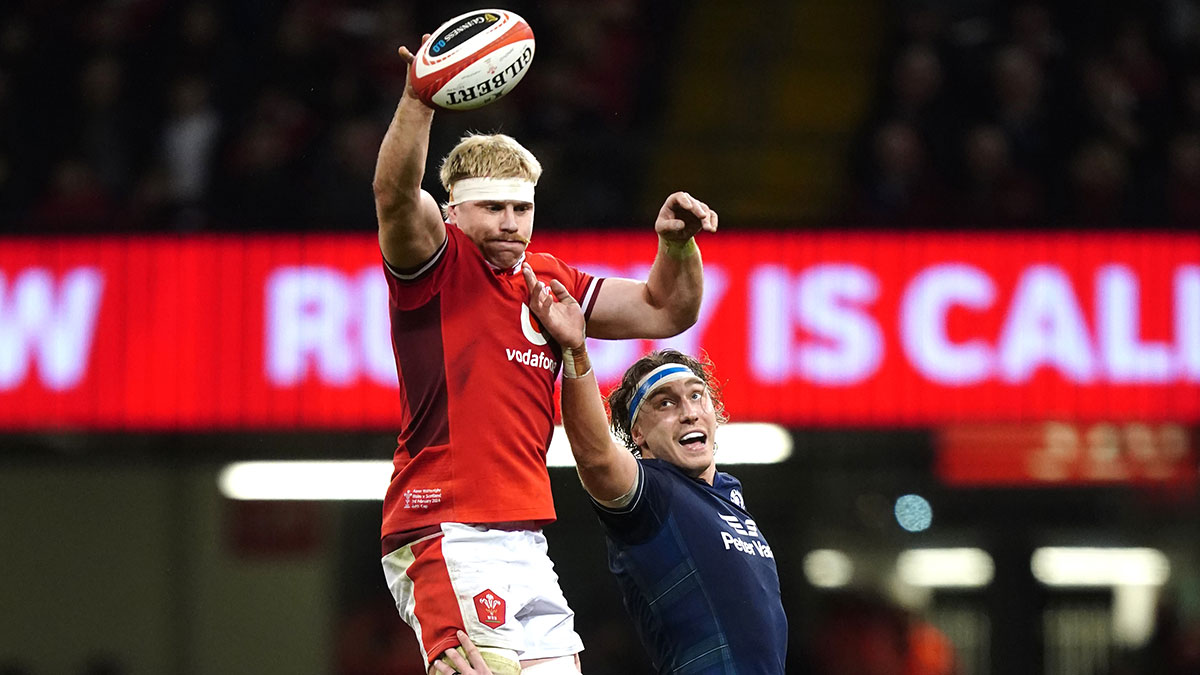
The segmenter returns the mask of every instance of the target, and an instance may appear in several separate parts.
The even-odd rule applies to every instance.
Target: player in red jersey
[[[400,384],[401,430],[383,510],[383,568],[400,614],[414,630],[428,662],[459,645],[458,630],[465,631],[498,675],[525,671],[538,675],[578,671],[582,643],[573,629],[573,615],[559,588],[540,528],[555,518],[545,460],[553,423],[553,390],[563,353],[530,316],[521,265],[528,262],[539,279],[560,281],[586,312],[588,336],[612,339],[670,337],[692,326],[699,312],[703,283],[701,259],[693,235],[717,229],[717,213],[683,191],[669,196],[657,216],[658,251],[646,281],[594,278],[546,254],[527,251],[533,229],[534,189],[542,169],[533,154],[506,135],[468,135],[443,160],[439,178],[450,195],[444,209],[421,188],[433,115],[408,83],[380,148],[374,183],[380,242],[388,282],[393,342]],[[409,64],[413,54],[401,46],[399,54]]]

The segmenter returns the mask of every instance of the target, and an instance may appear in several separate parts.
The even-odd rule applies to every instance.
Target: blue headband
[[[660,366],[651,371],[641,379],[631,400],[629,411],[629,427],[632,428],[637,418],[643,400],[653,391],[659,387],[676,380],[697,377],[695,373],[685,365],[674,363],[669,363]]]

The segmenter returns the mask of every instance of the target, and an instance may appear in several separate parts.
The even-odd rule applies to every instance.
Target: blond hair
[[[469,133],[444,157],[440,170],[440,181],[448,193],[455,182],[466,178],[520,178],[536,185],[542,171],[541,165],[532,153],[513,138],[504,134]]]

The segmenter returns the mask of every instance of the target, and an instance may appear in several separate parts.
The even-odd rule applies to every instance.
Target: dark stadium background
[[[530,74],[508,98],[476,112],[437,115],[429,155],[433,163],[468,129],[504,131],[527,143],[547,168],[538,192],[537,232],[645,231],[666,194],[686,188],[719,210],[724,232],[821,233],[1127,233],[1195,237],[1200,227],[1200,3],[1195,0],[858,0],[736,3],[713,0],[546,0],[505,3],[532,24],[539,43]],[[0,8],[0,246],[46,237],[371,233],[375,228],[370,186],[376,151],[404,81],[395,46],[417,46],[420,34],[475,4],[360,0],[12,0]],[[1197,419],[1179,419],[1193,447],[1182,486],[1124,483],[957,487],[940,479],[935,466],[939,428],[792,427],[796,452],[782,465],[736,467],[775,551],[791,630],[788,673],[935,675],[917,662],[906,628],[927,620],[953,641],[961,675],[1200,674],[1200,504],[1196,491]],[[386,458],[395,439],[379,432],[138,431],[51,427],[0,431],[0,675],[46,674],[419,673],[411,637],[394,612],[378,566],[378,502],[236,502],[217,495],[214,476],[224,463],[247,458]],[[591,675],[651,672],[605,566],[602,535],[571,469],[551,469],[560,521],[547,528],[551,552],[587,647],[582,664]],[[1050,588],[1035,580],[1028,561],[1036,548],[1046,545],[1149,546],[1168,552],[1172,575],[1158,597],[1152,634],[1137,646],[1112,641],[1112,591]],[[984,546],[995,562],[995,579],[984,588],[940,592],[907,606],[885,582],[895,553],[912,546]],[[868,581],[835,591],[810,584],[801,562],[815,548],[844,549]],[[918,535],[899,528],[890,511],[895,498],[917,492],[934,504],[934,528]],[[425,188],[442,195],[432,170]],[[851,656],[836,667],[830,650]]]

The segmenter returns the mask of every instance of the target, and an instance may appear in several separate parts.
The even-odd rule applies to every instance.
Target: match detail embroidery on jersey
[[[442,502],[442,488],[414,488],[403,491],[403,497],[404,503],[403,508],[417,510],[426,510]]]

